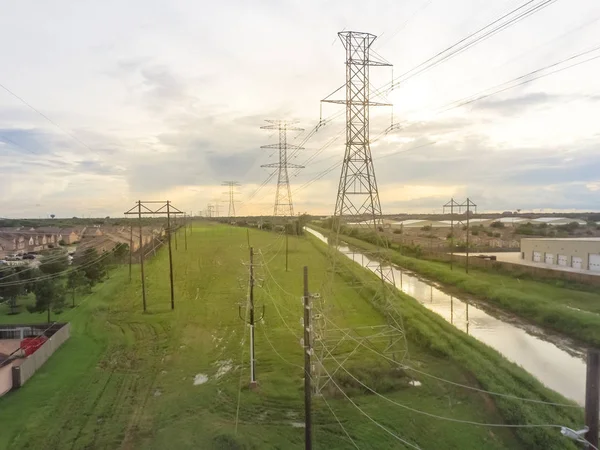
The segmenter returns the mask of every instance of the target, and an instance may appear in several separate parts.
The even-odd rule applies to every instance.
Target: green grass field
[[[255,300],[259,314],[265,306],[265,318],[256,326],[257,390],[249,389],[247,328],[238,315],[244,315],[247,295],[248,257],[246,229],[225,226],[197,225],[188,236],[188,251],[184,250],[182,230],[174,256],[176,310],[170,310],[168,256],[165,247],[146,264],[148,312],[143,314],[138,266],[134,267],[133,282],[129,282],[127,267],[119,268],[89,296],[78,299],[79,306],[64,313],[56,319],[72,323],[72,336],[23,388],[0,398],[0,449],[268,449],[304,448],[302,352],[300,344],[302,308],[302,266],[309,266],[310,291],[320,293],[327,318],[343,329],[387,324],[370,273],[339,261],[334,272],[325,246],[310,238],[289,238],[289,272],[285,272],[284,237],[269,233],[250,230],[251,245],[256,249],[256,277]],[[332,379],[342,386],[357,408],[330,384],[313,400],[314,448],[344,449],[348,448],[375,449],[408,448],[389,433],[424,448],[465,449],[576,448],[555,429],[512,430],[459,424],[432,418],[401,408],[365,391],[341,370]],[[399,294],[393,300],[402,311],[408,342],[408,357],[404,361],[424,372],[458,383],[548,401],[566,401],[543,387],[537,381],[490,349],[458,331],[408,297]],[[361,347],[344,366],[364,382],[395,401],[412,408],[455,419],[493,423],[557,423],[577,427],[584,418],[580,410],[501,399],[419,375],[411,376]],[[17,316],[0,315],[0,323],[43,322],[46,315],[23,313]],[[334,354],[343,359],[353,347],[344,343]],[[204,384],[193,384],[200,374],[209,378]],[[419,388],[408,384],[413,378],[423,383]],[[332,374],[336,366],[329,362],[324,366]],[[340,422],[355,444],[347,437]]]
[[[600,346],[600,294],[586,286],[581,289],[562,287],[553,285],[547,281],[538,281],[471,268],[468,275],[462,267],[456,267],[452,271],[448,263],[425,260],[403,255],[394,248],[387,251],[390,259],[393,263],[431,279],[445,284],[487,301],[534,323],[595,346]],[[377,247],[363,240],[344,235],[339,238],[352,245],[367,250],[373,250]],[[313,227],[326,235],[331,232],[319,227]]]

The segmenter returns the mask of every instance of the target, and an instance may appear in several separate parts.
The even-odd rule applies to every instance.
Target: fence
[[[32,326],[13,326],[9,328],[0,328],[0,339],[16,339],[21,340],[26,337],[34,336],[36,337],[44,334],[45,328],[36,327]]]
[[[70,336],[70,323],[65,324],[55,324],[60,328],[52,334],[50,338],[34,353],[26,358],[20,365],[12,367],[13,389],[21,387],[49,358]]]

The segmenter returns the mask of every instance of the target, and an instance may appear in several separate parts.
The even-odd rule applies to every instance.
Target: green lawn
[[[538,281],[471,268],[467,274],[462,267],[456,267],[452,271],[448,263],[424,260],[403,255],[395,249],[391,249],[386,252],[393,263],[422,275],[432,280],[438,281],[480,298],[549,329],[557,331],[586,343],[596,346],[600,346],[600,293],[591,291],[586,286],[584,290],[555,286],[545,281]],[[341,239],[350,244],[366,250],[373,250],[377,247],[363,240],[343,235]],[[326,235],[330,232],[319,227],[313,227]]]
[[[303,421],[303,356],[300,344],[302,308],[302,266],[309,266],[311,292],[321,292],[322,312],[339,327],[348,328],[386,323],[370,273],[339,261],[334,273],[325,247],[311,238],[290,238],[290,272],[285,272],[284,239],[278,235],[250,230],[250,240],[257,253],[255,300],[259,314],[265,306],[265,318],[256,328],[258,390],[249,390],[247,328],[237,315],[245,312],[248,278],[246,229],[224,226],[196,225],[188,236],[188,251],[184,250],[182,230],[174,255],[176,309],[170,310],[168,262],[166,247],[146,264],[148,312],[143,314],[138,266],[134,268],[134,281],[129,283],[127,267],[114,270],[107,281],[95,287],[91,295],[78,299],[79,306],[62,314],[57,320],[72,322],[72,337],[23,388],[0,399],[0,449],[139,449],[226,449],[303,448],[304,430],[297,425]],[[458,331],[404,295],[393,299],[402,312],[408,339],[408,355],[405,362],[428,373],[454,382],[551,401],[565,401],[490,349]],[[348,370],[390,398],[412,408],[452,418],[479,422],[560,423],[576,426],[583,418],[579,410],[550,407],[493,397],[417,375],[420,387],[409,386],[407,374],[361,347],[347,362]],[[393,405],[360,389],[342,370],[333,378],[364,413],[398,436],[425,449],[496,449],[539,448],[575,448],[555,430],[535,429],[527,434],[500,428],[479,427],[432,419]],[[360,449],[408,448],[371,421],[330,384],[313,403],[315,448],[354,449],[326,402]],[[46,314],[23,313],[17,316],[0,315],[0,322],[44,322]],[[344,343],[333,354],[343,359],[355,347]],[[194,385],[194,378],[201,373],[209,378],[205,383]],[[336,365],[327,361],[325,368],[332,373]],[[336,335],[331,325],[323,336]],[[387,345],[373,343],[379,352]],[[395,348],[403,354],[404,343]]]

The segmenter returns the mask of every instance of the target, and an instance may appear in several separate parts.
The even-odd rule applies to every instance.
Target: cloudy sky
[[[0,0],[0,52],[2,59],[0,98],[0,217],[91,216],[119,216],[137,200],[170,199],[182,210],[196,212],[226,199],[222,180],[240,181],[238,213],[267,215],[273,208],[275,179],[255,192],[271,172],[260,165],[276,162],[274,153],[259,146],[276,142],[277,135],[260,128],[266,119],[291,119],[307,130],[304,135],[287,137],[297,144],[319,122],[320,100],[345,82],[344,50],[336,35],[341,30],[367,31],[379,36],[372,48],[394,66],[370,69],[373,91],[522,4],[528,0],[379,0],[183,1]],[[501,32],[430,69],[407,79],[378,99],[395,105],[371,109],[372,149],[384,212],[437,212],[450,197],[471,197],[482,210],[598,210],[600,194],[600,130],[597,119],[600,106],[600,58],[459,107],[458,102],[544,67],[600,45],[600,3],[594,0],[558,0]],[[319,129],[292,161],[299,165],[310,159],[304,170],[290,172],[296,212],[332,213],[344,146],[344,114]],[[344,105],[325,104],[322,118],[337,116]],[[393,119],[397,130],[382,135]]]

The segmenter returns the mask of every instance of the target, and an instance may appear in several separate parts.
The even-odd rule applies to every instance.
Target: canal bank
[[[499,352],[504,357],[520,366],[549,388],[582,405],[584,400],[585,384],[585,363],[583,357],[583,351],[567,339],[563,339],[559,336],[548,337],[543,331],[533,326],[511,320],[503,314],[481,306],[477,300],[467,299],[444,292],[443,288],[438,284],[397,267],[393,267],[396,288],[415,299],[426,308],[434,312],[459,329]],[[348,258],[375,273],[377,265],[362,252],[341,244],[337,249]],[[328,239],[316,230],[306,229],[313,235],[326,244]]]

